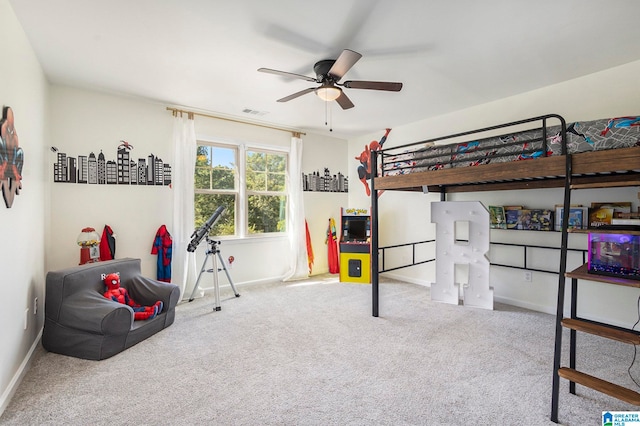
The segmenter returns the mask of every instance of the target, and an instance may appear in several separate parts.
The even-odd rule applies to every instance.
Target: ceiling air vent
[[[268,112],[255,110],[248,108],[244,108],[242,111],[243,113],[255,116],[263,116],[267,114],[268,114]]]

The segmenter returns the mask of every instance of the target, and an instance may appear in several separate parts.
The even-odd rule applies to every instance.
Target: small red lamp
[[[100,237],[93,227],[87,227],[82,229],[77,239],[77,243],[80,247],[80,265],[99,261],[99,255],[100,257],[99,249]]]

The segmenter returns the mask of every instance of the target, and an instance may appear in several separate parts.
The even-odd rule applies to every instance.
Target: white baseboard
[[[22,362],[19,368],[13,377],[5,391],[0,398],[0,417],[2,415],[9,404],[17,389],[29,368],[34,353],[41,340],[43,329],[41,328],[27,355]]]
[[[539,312],[555,315],[556,314],[555,307],[548,306],[535,304],[520,300],[497,296],[494,295],[494,301],[534,311]]]
[[[405,282],[424,286],[429,287],[431,286],[431,282],[429,281],[409,277],[402,275],[395,274],[390,272],[386,272],[380,275],[383,277]]]

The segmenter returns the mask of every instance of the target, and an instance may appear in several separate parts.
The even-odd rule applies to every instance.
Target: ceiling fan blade
[[[328,75],[335,79],[335,81],[339,81],[363,55],[354,51],[345,48],[332,66],[328,72]]]
[[[317,88],[308,88],[301,91],[297,92],[293,94],[277,100],[277,102],[286,102],[306,94],[314,91]]]
[[[344,87],[358,89],[366,89],[375,90],[392,91],[397,92],[401,90],[404,84],[397,82],[387,82],[365,81],[346,81],[341,85]]]
[[[354,105],[352,102],[342,90],[340,95],[336,100],[336,102],[340,105],[342,109],[346,110],[354,107]]]
[[[261,72],[267,73],[289,77],[301,79],[312,82],[316,82],[318,81],[314,78],[299,74],[287,72],[265,68],[259,68],[258,71]]]

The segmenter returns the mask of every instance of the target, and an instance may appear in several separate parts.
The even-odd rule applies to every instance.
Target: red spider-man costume
[[[144,320],[153,318],[162,311],[163,307],[162,301],[157,301],[153,306],[142,306],[135,302],[129,295],[126,289],[120,287],[120,276],[116,273],[110,273],[105,276],[104,281],[107,289],[104,293],[105,297],[114,301],[130,306],[134,312],[134,320]]]

